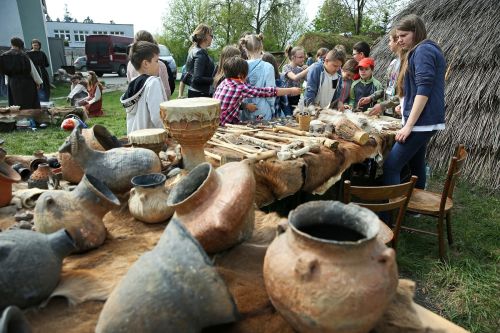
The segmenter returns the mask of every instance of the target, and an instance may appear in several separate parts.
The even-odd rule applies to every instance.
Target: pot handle
[[[377,257],[377,261],[382,264],[386,264],[389,265],[395,262],[395,251],[391,248],[387,248]]]
[[[288,220],[284,219],[283,219],[278,223],[277,228],[277,234],[278,236],[286,231],[288,227]]]
[[[308,256],[303,255],[299,257],[295,263],[295,267],[294,269],[296,277],[303,281],[307,281],[311,279],[314,272],[319,266],[319,262],[316,258]]]

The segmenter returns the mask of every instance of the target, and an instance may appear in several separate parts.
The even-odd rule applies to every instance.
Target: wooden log
[[[293,142],[293,140],[292,138],[284,137],[276,135],[269,134],[265,133],[257,132],[259,133],[256,133],[252,136],[262,139],[273,140],[288,143]]]
[[[277,126],[273,128],[274,133],[275,132],[279,132],[280,131],[289,133],[301,136],[308,136],[309,133],[308,132],[299,130],[284,126]]]
[[[345,118],[335,123],[335,133],[344,139],[354,142],[360,145],[364,145],[369,139],[369,135],[351,121]]]

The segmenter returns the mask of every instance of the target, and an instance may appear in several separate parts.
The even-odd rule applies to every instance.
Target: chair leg
[[[444,260],[445,250],[444,231],[444,218],[443,214],[440,214],[438,220],[438,224],[437,229],[438,233],[439,251],[439,255],[441,260]]]
[[[451,226],[451,210],[449,210],[446,214],[446,218],[447,234],[448,244],[451,245],[453,244],[453,240]]]

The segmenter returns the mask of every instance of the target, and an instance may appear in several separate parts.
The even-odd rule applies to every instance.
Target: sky
[[[167,9],[168,0],[76,0],[46,0],[47,9],[48,13],[52,20],[56,20],[58,17],[62,20],[64,16],[64,7],[67,3],[69,13],[80,22],[88,16],[96,23],[108,23],[113,19],[115,23],[128,24],[134,24],[134,31],[143,30],[147,30],[154,34],[161,32],[162,28],[161,23],[161,19]],[[323,0],[303,0],[309,19],[313,19],[319,7]]]

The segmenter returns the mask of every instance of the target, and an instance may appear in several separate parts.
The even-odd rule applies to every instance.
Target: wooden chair
[[[352,186],[349,180],[344,181],[344,203],[353,202],[374,212],[382,212],[398,210],[397,217],[393,229],[394,236],[392,242],[393,249],[396,249],[401,225],[408,203],[417,180],[417,176],[413,176],[409,182],[397,185],[372,187]],[[360,201],[352,201],[352,197],[356,197]]]
[[[444,220],[446,220],[447,234],[449,246],[453,243],[451,227],[451,216],[450,212],[453,205],[452,197],[455,185],[465,160],[468,154],[463,145],[461,143],[457,148],[450,162],[443,190],[441,194],[419,189],[414,190],[407,209],[409,211],[438,218],[437,229],[437,234],[429,231],[405,227],[404,229],[416,232],[438,236],[439,246],[439,255],[442,260],[445,254],[444,231]]]

